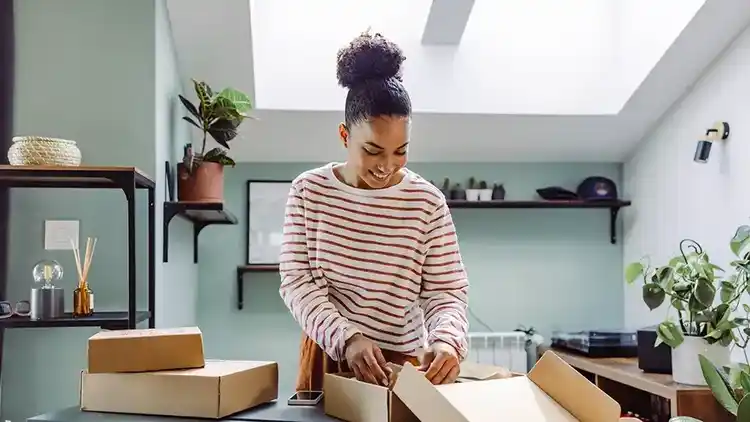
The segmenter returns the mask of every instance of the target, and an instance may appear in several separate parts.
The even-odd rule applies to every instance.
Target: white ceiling
[[[629,156],[639,141],[667,110],[683,96],[712,62],[750,22],[750,3],[746,0],[706,0],[687,25],[671,25],[674,41],[649,39],[644,27],[636,34],[631,27],[645,23],[623,19],[618,24],[631,29],[626,40],[621,30],[617,43],[627,55],[616,58],[630,70],[628,74],[617,76],[621,85],[619,93],[629,91],[615,112],[598,115],[557,115],[553,113],[472,113],[471,107],[445,112],[418,111],[414,118],[410,159],[414,161],[537,161],[595,161],[622,162]],[[264,109],[262,97],[284,95],[280,86],[270,90],[268,66],[254,62],[253,46],[267,52],[273,47],[268,39],[252,40],[259,33],[252,28],[250,0],[167,0],[175,44],[184,83],[191,77],[205,80],[217,88],[229,86],[246,91],[260,103],[259,120],[243,123],[241,137],[232,143],[232,155],[239,161],[262,161],[275,162],[336,160],[343,156],[335,127],[342,117],[343,93],[335,92],[334,67],[335,49],[331,46],[328,74],[315,83],[287,84],[288,90],[303,102],[297,110]],[[476,28],[469,23],[463,31],[460,18],[443,34],[430,29],[432,16],[443,19],[447,16],[462,17],[459,9],[452,13],[426,13],[417,39],[423,44],[457,44],[462,46],[469,42]],[[308,37],[312,46],[320,35],[312,28],[301,32],[287,31],[289,37]],[[721,116],[705,116],[705,121],[694,122],[696,136]],[[444,85],[411,90],[416,105],[420,94],[445,90]],[[296,66],[285,70],[304,80],[306,67]],[[464,16],[474,16],[482,2],[478,0],[472,7],[464,8]],[[407,80],[424,80],[426,74],[411,69]],[[264,28],[285,28],[283,20],[265,22]],[[422,67],[422,72],[439,73],[446,69]],[[643,50],[643,41],[663,47]],[[612,92],[599,89],[598,97],[606,99]],[[480,88],[472,91],[477,95],[492,96]],[[427,47],[447,51],[457,46]],[[289,57],[279,43],[278,55]],[[338,106],[331,106],[331,98],[339,98]],[[306,10],[287,10],[289,16]],[[637,2],[643,0],[610,0],[614,2]],[[557,95],[564,105],[568,97]],[[571,96],[570,103],[580,100]],[[566,92],[563,85],[558,91]],[[266,76],[256,77],[264,71]]]

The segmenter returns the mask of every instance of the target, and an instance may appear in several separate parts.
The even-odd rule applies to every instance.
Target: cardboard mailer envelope
[[[404,365],[393,387],[393,392],[419,420],[434,422],[485,422],[491,420],[501,420],[531,422],[617,422],[621,415],[621,406],[553,352],[547,351],[527,375],[481,381],[434,386],[411,364]]]

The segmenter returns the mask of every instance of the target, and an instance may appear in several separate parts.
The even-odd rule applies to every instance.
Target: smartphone
[[[293,406],[314,406],[320,403],[322,399],[323,395],[323,391],[300,391],[291,396],[288,400],[288,405]]]

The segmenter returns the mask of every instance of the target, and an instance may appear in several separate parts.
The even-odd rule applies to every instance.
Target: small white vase
[[[678,383],[699,386],[703,386],[707,385],[701,369],[698,355],[701,354],[707,358],[715,365],[721,367],[730,363],[730,349],[717,343],[712,344],[708,344],[703,338],[694,336],[685,336],[684,341],[681,345],[672,350],[672,368],[673,380]]]
[[[479,200],[482,201],[491,201],[492,199],[492,189],[480,189],[479,192]]]
[[[478,189],[466,189],[466,196],[468,201],[479,201],[480,199],[480,190]]]

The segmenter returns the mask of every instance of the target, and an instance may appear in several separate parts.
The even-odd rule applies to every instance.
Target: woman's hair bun
[[[337,78],[340,85],[350,89],[364,84],[370,80],[385,80],[391,78],[401,79],[401,66],[405,58],[401,49],[396,44],[377,33],[373,35],[368,31],[355,38],[345,47],[339,50],[337,56]]]

